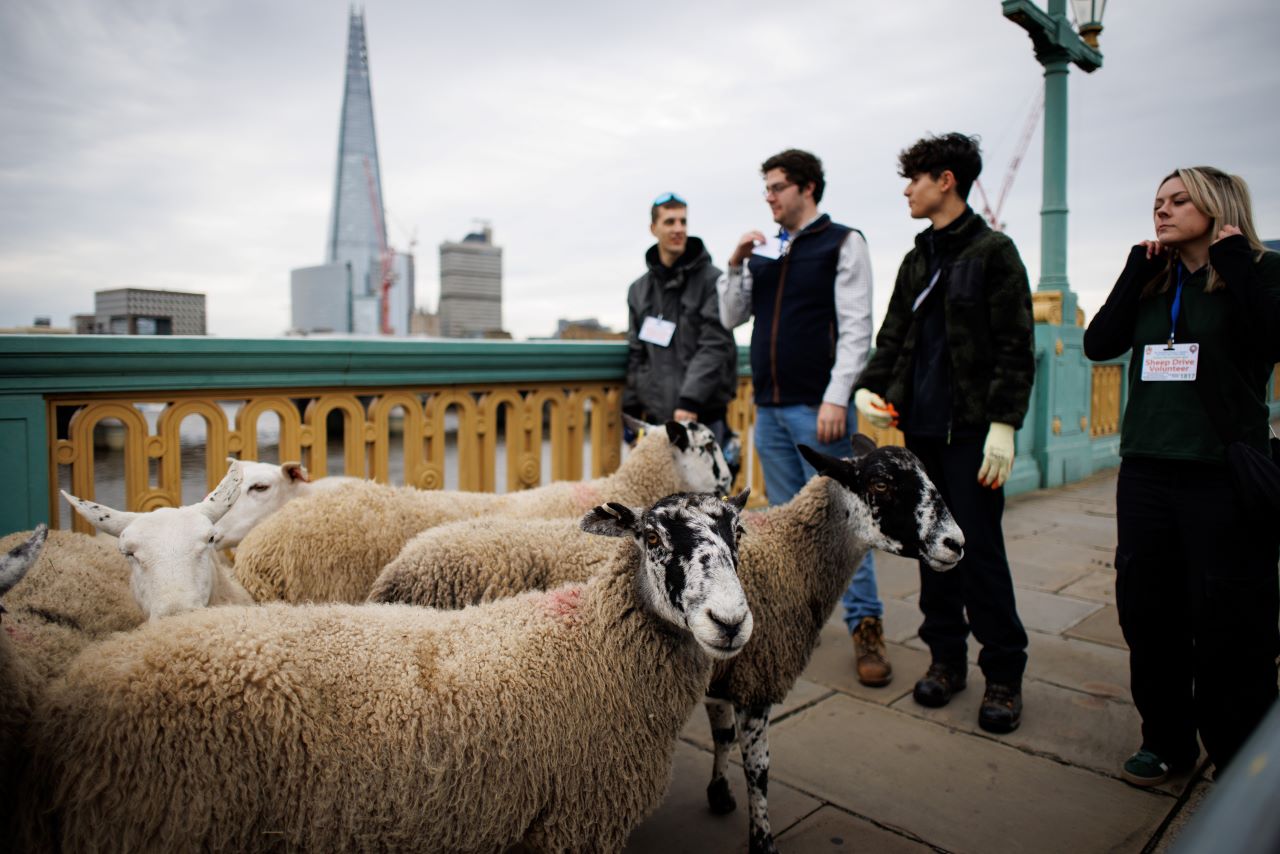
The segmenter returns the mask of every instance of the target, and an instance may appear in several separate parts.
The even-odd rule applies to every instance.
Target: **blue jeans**
[[[774,506],[788,502],[816,472],[800,454],[795,445],[805,444],[827,455],[845,458],[852,456],[852,445],[847,435],[832,443],[819,442],[817,436],[817,407],[805,405],[787,406],[757,406],[755,430],[755,446],[761,461],[769,503]],[[870,550],[855,572],[850,584],[841,599],[846,624],[851,632],[864,617],[883,615],[883,606],[877,591],[872,554]]]

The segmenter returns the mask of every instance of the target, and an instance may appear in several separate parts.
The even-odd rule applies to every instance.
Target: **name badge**
[[[1194,381],[1197,373],[1199,347],[1196,343],[1175,344],[1171,347],[1159,344],[1146,345],[1144,349],[1141,376],[1142,381]]]
[[[639,340],[662,347],[669,346],[677,325],[671,321],[648,316],[643,321],[639,334]]]

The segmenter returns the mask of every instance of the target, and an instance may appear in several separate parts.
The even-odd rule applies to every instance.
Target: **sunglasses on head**
[[[687,206],[687,202],[680,196],[672,192],[667,192],[657,197],[652,204],[655,207],[673,203]]]

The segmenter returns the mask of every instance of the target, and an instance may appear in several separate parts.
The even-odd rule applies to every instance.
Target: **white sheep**
[[[683,491],[725,494],[730,486],[729,469],[711,431],[701,424],[672,422],[649,428],[614,474],[586,482],[558,482],[534,489],[503,494],[426,490],[361,481],[288,503],[250,532],[236,552],[235,575],[257,601],[364,601],[376,576],[414,534],[449,521],[505,515],[529,518],[575,518],[604,501],[646,506],[664,496]]]
[[[735,571],[737,520],[747,494],[731,500],[695,495],[673,495],[644,510],[612,503],[593,509],[581,522],[588,531],[630,540],[615,547],[615,561],[587,582],[450,612],[395,605],[269,605],[196,611],[154,623],[88,648],[42,697],[32,718],[30,777],[17,807],[26,847],[90,850],[502,851],[519,842],[534,851],[620,851],[630,831],[663,798],[677,735],[705,688],[713,663],[735,654],[750,637],[753,621]]]
[[[718,667],[706,701],[716,751],[708,797],[713,812],[726,813],[736,806],[724,773],[735,732],[743,754],[750,808],[750,850],[774,851],[767,807],[768,748],[767,729],[770,706],[783,700],[807,663],[823,625],[869,548],[922,559],[940,571],[951,568],[962,557],[963,535],[916,456],[901,447],[876,448],[870,438],[854,437],[854,458],[844,461],[799,446],[818,473],[788,504],[745,515],[739,574],[756,622],[753,638],[738,657]],[[587,577],[609,557],[597,541],[575,534],[564,522],[497,519],[455,524],[425,532],[412,540],[372,585],[370,601],[401,602],[438,607],[459,607]]]
[[[230,508],[214,526],[217,537],[216,545],[220,550],[237,547],[250,530],[289,501],[359,480],[353,477],[335,476],[312,480],[308,471],[300,462],[287,462],[277,465],[263,462],[242,460],[227,457],[228,464],[240,470],[242,479],[239,495]]]
[[[63,496],[79,514],[101,531],[118,538],[118,548],[132,566],[131,586],[138,605],[147,618],[153,620],[161,617],[211,605],[230,604],[251,604],[253,600],[234,578],[229,568],[217,555],[215,524],[231,507],[239,492],[242,476],[239,466],[231,466],[217,488],[199,503],[177,508],[158,508],[149,512],[121,511],[62,492]]]

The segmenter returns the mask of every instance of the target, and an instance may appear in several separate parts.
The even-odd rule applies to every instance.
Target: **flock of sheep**
[[[964,536],[913,455],[856,437],[854,458],[839,460],[801,448],[819,474],[787,505],[744,514],[747,491],[728,499],[730,469],[705,426],[671,422],[649,429],[611,477],[502,495],[416,490],[339,477],[311,483],[301,466],[234,461],[222,483],[203,502],[132,514],[66,496],[79,513],[117,541],[42,528],[0,539],[0,628],[0,798],[13,808],[0,822],[5,850],[327,850],[532,851],[621,850],[630,832],[663,799],[678,733],[703,698],[716,745],[707,802],[716,813],[736,808],[725,772],[732,743],[741,745],[749,806],[751,851],[775,851],[767,807],[769,709],[785,697],[809,659],[822,625],[869,547],[913,557],[943,571],[960,560]],[[236,546],[234,567],[219,551]]]

